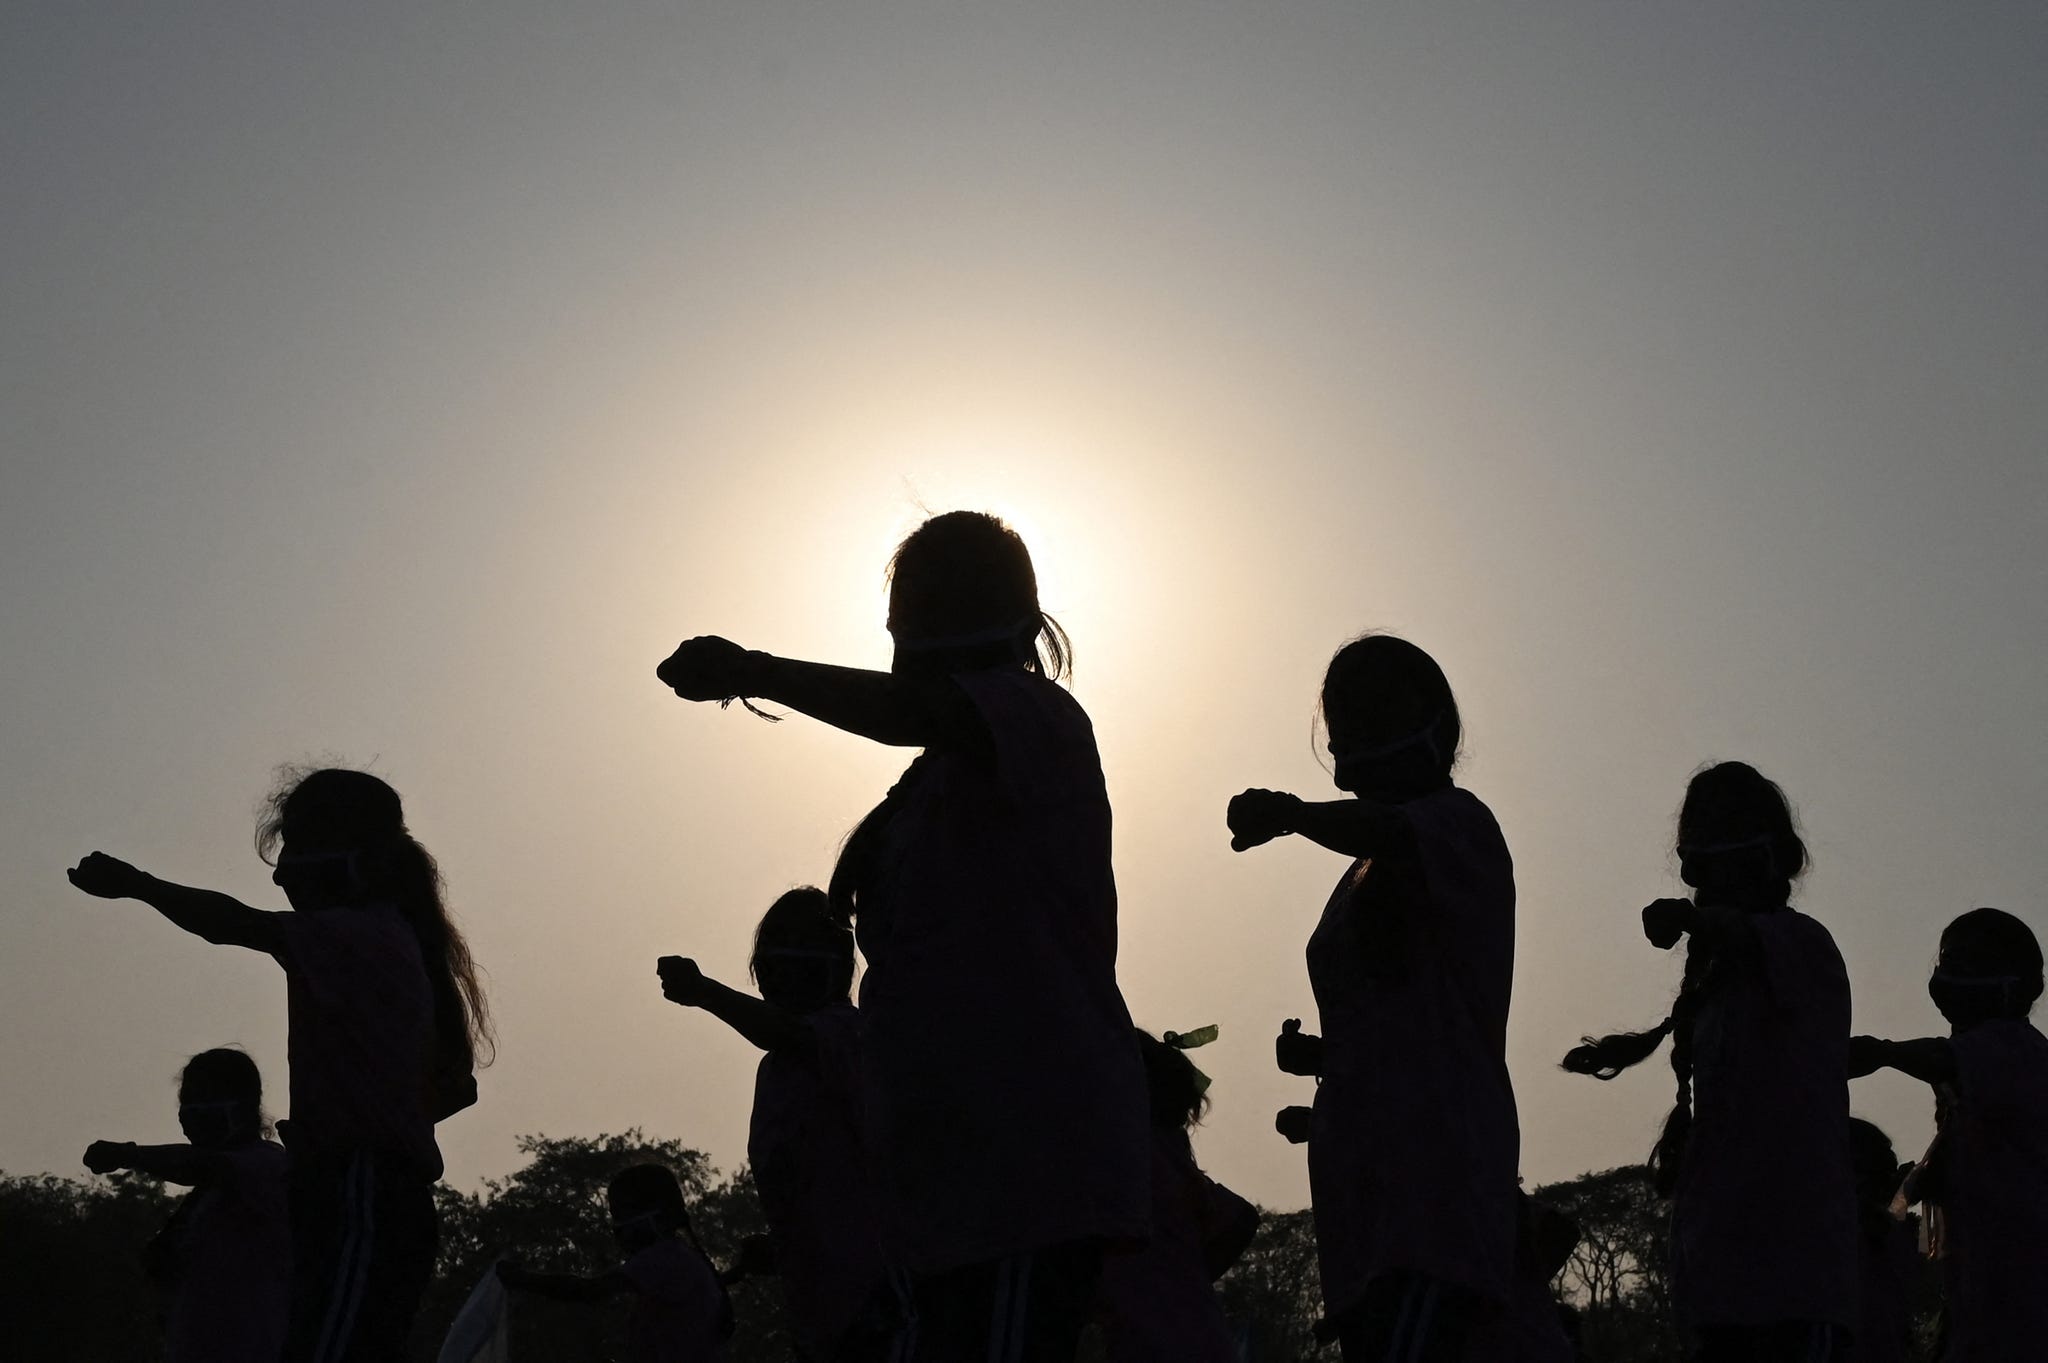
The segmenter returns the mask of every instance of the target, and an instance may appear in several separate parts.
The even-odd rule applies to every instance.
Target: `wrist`
[[[767,691],[772,684],[772,674],[778,660],[773,654],[760,650],[748,650],[743,655],[736,679],[739,687],[737,694],[746,698],[765,697]]]

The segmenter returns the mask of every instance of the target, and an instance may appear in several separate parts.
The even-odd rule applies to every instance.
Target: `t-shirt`
[[[1825,927],[1804,914],[1788,910],[1751,915],[1755,952],[1729,947],[1715,964],[1692,1022],[1693,1126],[1681,1160],[1673,1202],[1672,1278],[1674,1302],[1682,1327],[1763,1325],[1791,1321],[1827,1322],[1852,1330],[1858,1325],[1858,1222],[1851,1151],[1846,1073],[1851,993],[1842,959]]]
[[[723,1363],[729,1356],[721,1328],[724,1317],[724,1298],[713,1268],[694,1247],[673,1236],[634,1253],[620,1269],[635,1291],[628,1318],[627,1363]]]
[[[818,1010],[801,1019],[810,1041],[807,1049],[766,1053],[758,1070],[747,1155],[776,1250],[776,1261],[795,1326],[811,1357],[827,1358],[885,1276],[879,1240],[879,1217],[862,1144],[861,1069],[864,1024],[859,1009],[844,1004]]]
[[[1116,978],[1116,895],[1110,860],[1110,811],[1091,726],[1079,705],[1060,686],[1016,666],[954,676],[986,728],[991,754],[933,748],[907,775],[862,903],[857,935],[868,964],[860,995],[868,1026],[866,1115],[888,1245],[897,1263],[914,1272],[934,1272],[1084,1238],[1143,1239],[1148,1222],[1147,1101],[1142,1068]]]
[[[292,1249],[286,1207],[284,1149],[268,1141],[255,1140],[221,1153],[221,1177],[196,1189],[179,1242],[180,1275],[166,1324],[166,1363],[275,1363],[283,1346],[289,1304]]]
[[[1949,1331],[1944,1363],[1991,1363],[2038,1355],[2048,1339],[2048,1040],[2025,1019],[2004,1019],[1955,1031],[1952,1040],[1957,1072],[1943,1133],[1949,1151],[1942,1202]]]
[[[432,1071],[435,1043],[433,995],[416,937],[393,906],[380,904],[281,914],[275,955],[287,974],[292,1148],[331,1153],[367,1147],[404,1157],[430,1179],[439,1177],[443,1166],[432,1128]]]
[[[1514,888],[1510,855],[1490,810],[1472,793],[1450,786],[1400,806],[1415,854],[1377,867],[1369,859],[1356,862],[1334,890],[1308,946],[1307,961],[1323,1034],[1323,1077],[1314,1102],[1308,1160],[1326,1311],[1335,1318],[1355,1306],[1374,1277],[1404,1269],[1465,1287],[1491,1302],[1506,1302],[1515,1254],[1519,1127],[1504,1051],[1514,953]]]
[[[1109,1363],[1236,1363],[1238,1352],[1211,1281],[1205,1240],[1217,1231],[1216,1221],[1247,1205],[1204,1175],[1196,1165],[1183,1132],[1154,1131],[1151,1169],[1152,1231],[1150,1240],[1141,1248],[1104,1257],[1098,1299]]]

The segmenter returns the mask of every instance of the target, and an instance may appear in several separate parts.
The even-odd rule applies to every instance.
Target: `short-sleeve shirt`
[[[166,1324],[166,1363],[275,1363],[283,1346],[289,1303],[292,1247],[286,1208],[284,1149],[269,1141],[255,1140],[221,1153],[219,1177],[198,1188],[180,1241],[181,1273]]]
[[[818,1010],[801,1019],[808,1041],[802,1049],[765,1053],[758,1070],[747,1154],[776,1251],[776,1261],[797,1330],[811,1357],[826,1359],[886,1276],[879,1241],[879,1219],[862,1141],[861,1076],[864,1024],[858,1008],[843,1004]]]
[[[431,1180],[441,1175],[442,1160],[433,1135],[432,1074],[435,1043],[433,995],[416,936],[392,905],[370,905],[279,914],[279,939],[274,953],[287,974],[292,1145],[331,1154],[367,1148],[401,1156]]]
[[[1790,908],[1751,916],[1755,951],[1729,950],[1714,964],[1692,1024],[1693,1122],[1673,1198],[1672,1280],[1675,1305],[1682,1327],[1765,1325],[1796,1321],[1832,1323],[1852,1331],[1858,1324],[1858,1234],[1846,1080],[1851,998],[1846,970],[1831,936],[1819,922]]]
[[[866,1112],[888,1247],[897,1263],[914,1272],[934,1272],[1085,1238],[1142,1239],[1148,1222],[1147,1103],[1142,1068],[1116,978],[1116,895],[1110,860],[1110,810],[1091,726],[1079,705],[1058,685],[1015,666],[955,675],[990,739],[990,753],[934,748],[906,776],[857,925],[867,965],[860,996],[868,1027]]]
[[[1952,1040],[1957,1072],[1943,1135],[1950,1151],[1944,1195],[1944,1271],[1949,1303],[1949,1345],[1943,1363],[1989,1363],[2036,1355],[2048,1337],[2048,1040],[2026,1019],[2002,1019],[1955,1031]]]
[[[634,1292],[628,1318],[627,1363],[722,1363],[730,1356],[723,1335],[724,1297],[711,1264],[689,1244],[671,1236],[628,1257],[621,1270]]]
[[[1360,860],[1339,881],[1308,944],[1307,961],[1323,1032],[1323,1079],[1316,1094],[1308,1153],[1311,1190],[1327,1312],[1335,1318],[1356,1305],[1374,1278],[1402,1269],[1464,1287],[1497,1304],[1509,1296],[1515,1248],[1519,1127],[1504,1051],[1513,972],[1515,895],[1510,854],[1490,810],[1467,790],[1449,787],[1399,806],[1412,841],[1413,859]]]

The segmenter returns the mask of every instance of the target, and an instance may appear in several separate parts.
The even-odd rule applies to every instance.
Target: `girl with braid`
[[[1730,761],[1704,768],[1689,783],[1678,821],[1679,870],[1693,897],[1658,899],[1642,911],[1643,932],[1661,950],[1690,938],[1680,991],[1668,1018],[1647,1032],[1586,1039],[1562,1061],[1566,1070],[1607,1080],[1646,1059],[1669,1037],[1678,1098],[1647,1161],[1656,1190],[1672,1202],[1672,1290],[1679,1323],[1695,1363],[1812,1363],[1840,1357],[1857,1322],[1858,1229],[1846,1083],[1850,1000],[1845,967],[1828,930],[1787,902],[1807,859],[1783,793],[1751,766]]]

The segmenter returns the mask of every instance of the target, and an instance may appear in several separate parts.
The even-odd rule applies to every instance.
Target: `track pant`
[[[283,1363],[401,1363],[411,1323],[433,1270],[439,1239],[431,1179],[409,1162],[381,1152],[361,1149],[338,1153],[292,1152],[288,1191],[294,1254],[291,1308]]]
[[[940,1273],[912,1277],[913,1318],[907,1329],[901,1356],[915,1363],[1072,1363],[1094,1303],[1102,1256],[1098,1241],[1068,1242]]]
[[[1398,1270],[1373,1279],[1360,1302],[1337,1322],[1337,1335],[1344,1363],[1458,1363],[1463,1359],[1475,1314],[1475,1299],[1467,1289],[1418,1273]]]

